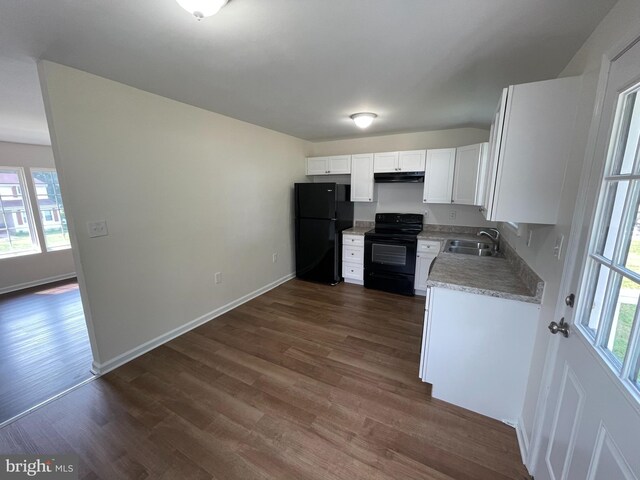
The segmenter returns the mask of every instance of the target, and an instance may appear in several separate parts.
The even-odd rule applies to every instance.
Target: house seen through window
[[[63,206],[57,174],[55,170],[43,169],[34,169],[31,171],[43,229],[47,251],[70,247],[70,243],[66,219]]]
[[[24,185],[25,180],[22,169],[0,167],[0,258],[15,255],[29,253],[35,253],[39,251],[38,240],[30,212],[28,197],[24,195],[25,190]]]

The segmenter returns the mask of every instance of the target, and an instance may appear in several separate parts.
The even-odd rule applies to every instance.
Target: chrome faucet
[[[476,234],[478,237],[483,236],[483,235],[489,237],[494,244],[496,252],[499,248],[500,234],[499,230],[495,228],[487,228],[486,230],[482,230]]]

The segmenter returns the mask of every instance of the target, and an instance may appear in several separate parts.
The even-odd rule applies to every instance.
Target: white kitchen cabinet
[[[374,202],[374,154],[358,154],[351,156],[351,201],[356,202]]]
[[[508,87],[504,89],[492,128],[486,182],[486,189],[482,210],[486,220],[497,221],[547,224],[556,224],[568,158],[573,138],[573,131],[581,79],[574,77],[569,77]]]
[[[483,163],[483,157],[486,157],[488,143],[481,143],[457,148],[456,150],[452,199],[452,203],[466,205],[482,205],[481,201],[482,195],[481,190],[484,182],[483,173],[486,160]]]
[[[427,294],[420,371],[420,378],[432,385],[432,397],[445,401],[514,425],[522,411],[538,321],[540,307],[536,304],[442,288],[428,287]]]
[[[351,174],[351,155],[341,155],[339,156],[317,157],[307,157],[307,175],[322,175]]]
[[[425,164],[426,150],[416,150],[412,151],[374,153],[374,173],[403,172],[416,172],[425,170]]]
[[[342,263],[342,275],[346,283],[353,283],[363,285],[364,261],[364,236],[360,235],[355,235],[343,234]]]
[[[416,294],[423,294],[426,290],[430,266],[435,259],[439,252],[441,247],[440,242],[436,241],[419,240],[417,246],[416,263],[415,280],[414,287],[416,291]]]
[[[482,205],[484,186],[488,143],[480,143],[453,149],[444,149],[428,150],[427,155],[423,203],[450,203],[466,205]]]
[[[456,148],[448,148],[446,149],[435,149],[427,150],[426,157],[423,203],[451,203],[452,197]]]
[[[398,165],[398,171],[405,172],[418,172],[425,171],[426,150],[415,150],[413,151],[403,151],[399,152]]]

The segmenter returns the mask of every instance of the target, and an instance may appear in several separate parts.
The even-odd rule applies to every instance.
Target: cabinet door
[[[423,201],[425,203],[451,203],[452,198],[453,180],[456,148],[445,149],[427,150]]]
[[[374,190],[374,154],[360,154],[351,156],[351,201],[356,202],[372,202]]]
[[[468,205],[474,205],[475,203],[481,152],[482,148],[482,143],[473,145],[457,148],[455,161],[453,195],[452,198],[453,203]]]
[[[328,157],[308,157],[307,160],[307,175],[324,175],[328,174]]]
[[[399,171],[410,172],[425,171],[425,164],[426,150],[417,150],[415,151],[405,151],[399,152],[399,164],[398,162]]]
[[[394,172],[398,171],[398,166],[399,152],[387,152],[383,153],[374,153],[374,172],[377,173]]]
[[[500,144],[502,140],[502,134],[508,95],[508,89],[504,88],[502,96],[491,129],[487,165],[484,183],[485,192],[484,199],[481,210],[484,217],[488,220],[492,219],[498,168],[498,160],[500,152]]]
[[[485,142],[481,144],[480,159],[480,163],[478,169],[478,177],[477,181],[475,199],[473,204],[480,206],[484,205],[484,201],[486,188],[486,174],[488,166],[488,157],[489,143]]]
[[[328,157],[328,170],[330,174],[351,174],[351,155],[343,155],[341,156],[334,156]]]

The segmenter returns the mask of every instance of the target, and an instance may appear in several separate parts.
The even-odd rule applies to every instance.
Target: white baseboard
[[[296,273],[291,273],[281,278],[208,313],[149,341],[114,358],[100,364],[93,362],[91,371],[97,375],[102,375],[126,363],[175,338],[229,311],[255,298],[280,285],[294,278]]]
[[[529,456],[529,441],[524,424],[524,421],[522,417],[520,417],[517,422],[515,426],[517,438],[520,450],[522,462],[530,473],[531,470],[528,464]]]
[[[77,277],[74,271],[73,273],[69,273],[45,278],[37,280],[31,282],[27,282],[7,287],[0,289],[0,295],[17,291],[38,286],[56,282],[69,279]]]

